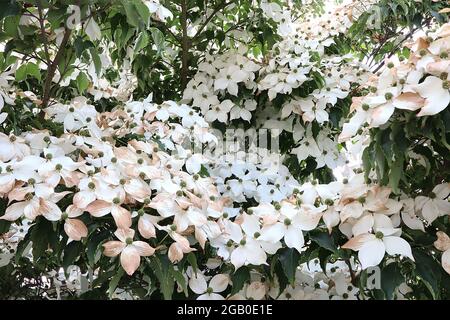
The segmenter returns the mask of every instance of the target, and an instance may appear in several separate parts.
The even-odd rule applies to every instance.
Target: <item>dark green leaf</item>
[[[115,291],[120,280],[124,274],[124,269],[121,267],[118,268],[117,272],[111,280],[109,284],[108,293],[109,291],[109,297],[111,300],[111,298]]]
[[[391,263],[381,270],[381,287],[383,290],[387,299],[392,300],[394,296],[394,292],[397,287],[404,282],[404,278],[401,273],[398,264],[394,262],[395,263]]]
[[[244,286],[246,282],[250,280],[250,273],[248,268],[244,266],[242,266],[231,275],[232,287],[230,294],[233,295],[240,291]]]
[[[299,260],[300,256],[297,250],[293,248],[286,248],[281,250],[280,251],[279,260],[281,264],[285,274],[290,284],[294,285],[296,271],[299,264]],[[299,232],[303,232],[301,231],[299,230]]]
[[[3,0],[1,4],[0,16],[0,20],[8,16],[18,15],[20,12],[20,7],[16,0]]]
[[[83,247],[82,243],[79,241],[72,241],[65,247],[62,265],[65,271],[68,267],[73,264],[82,251]]]
[[[309,235],[310,239],[315,242],[321,247],[326,249],[332,252],[336,252],[337,251],[337,247],[335,243],[334,238],[327,232],[313,231],[309,233]]]

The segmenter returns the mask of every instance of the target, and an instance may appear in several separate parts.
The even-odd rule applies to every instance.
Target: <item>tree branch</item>
[[[181,0],[181,16],[180,21],[182,29],[182,33],[181,44],[182,48],[181,55],[182,64],[181,69],[181,89],[184,90],[187,84],[188,70],[188,54],[190,45],[188,36],[187,31],[187,0]]]
[[[357,286],[357,280],[356,275],[353,269],[352,268],[351,263],[349,259],[346,259],[345,262],[347,265],[348,266],[351,278],[351,281],[354,286]]]
[[[420,26],[413,29],[407,34],[405,36],[395,47],[387,57],[388,58],[392,57],[393,55],[397,53],[398,49],[402,46],[405,41],[409,39],[420,29],[427,25],[431,20],[431,18],[427,18]],[[383,67],[385,63],[385,59],[374,69],[373,73],[375,73],[377,72]]]
[[[41,35],[44,47],[44,52],[46,57],[47,63],[48,67],[49,66],[51,62],[50,59],[48,46],[48,42],[46,34],[45,27],[44,22],[45,24],[45,19],[43,15],[43,12],[40,0],[38,0],[37,3],[37,7],[39,16],[38,21],[39,19],[40,29]]]
[[[47,73],[45,81],[43,94],[42,107],[43,108],[47,107],[50,97],[51,84],[56,71],[58,65],[63,55],[66,46],[69,40],[71,33],[70,29],[66,28],[64,35],[59,48],[56,55],[54,59],[49,66],[47,70]]]
[[[205,21],[200,27],[197,31],[193,38],[193,39],[197,38],[210,21],[211,21],[218,12],[222,10],[229,5],[233,3],[234,3],[234,1],[230,1],[228,2],[224,1],[223,3],[214,9],[212,13]]]

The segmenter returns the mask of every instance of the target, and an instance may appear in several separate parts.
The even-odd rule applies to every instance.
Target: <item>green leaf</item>
[[[399,155],[396,159],[392,164],[390,169],[389,178],[389,186],[393,191],[393,192],[397,194],[400,192],[398,188],[399,183],[401,178],[403,174],[403,169],[404,159],[403,155]]]
[[[127,22],[131,25],[135,27],[139,27],[139,23],[141,20],[141,18],[133,2],[131,1],[123,1],[122,4],[125,10],[125,13],[127,18]]]
[[[7,36],[17,39],[19,39],[19,31],[18,27],[20,22],[20,16],[16,15],[12,16],[9,16],[4,19],[3,24],[3,30]]]
[[[396,123],[393,123],[391,128],[392,130],[391,134],[391,138],[394,142],[393,147],[396,153],[402,153],[406,152],[406,151],[410,145],[410,141],[406,138],[406,133],[405,135],[404,127],[398,122],[394,122]]]
[[[415,259],[416,267],[416,271],[420,279],[425,285],[432,295],[433,299],[439,299],[439,284],[441,273],[441,269],[439,264],[431,257],[422,250],[413,248],[412,252]]]
[[[25,80],[27,75],[27,65],[25,64],[22,65],[16,69],[15,78],[17,82],[19,82]]]
[[[33,77],[39,80],[40,81],[41,80],[41,76],[39,68],[36,64],[29,62],[29,63],[21,65],[16,71],[16,81],[20,82],[26,79],[28,75]]]
[[[20,6],[17,2],[16,0],[3,0],[1,4],[0,19],[1,20],[6,17],[8,16],[12,16],[20,14]]]
[[[88,78],[84,72],[80,72],[76,79],[77,86],[79,94],[83,94],[84,92],[88,87],[90,82]]]
[[[100,57],[95,47],[90,47],[89,50],[94,63],[95,69],[97,74],[100,74],[102,67],[102,65]]]
[[[385,176],[385,172],[386,162],[385,156],[382,149],[378,143],[375,146],[375,158],[377,166],[376,165],[377,173],[378,177],[380,181],[383,181]]]
[[[250,280],[250,273],[248,268],[244,266],[242,266],[231,275],[232,287],[230,294],[231,295],[233,295],[240,291],[244,286],[246,282]]]
[[[16,263],[18,263],[21,257],[22,257],[25,250],[30,245],[31,241],[31,232],[34,227],[33,225],[25,236],[23,240],[19,242],[16,250],[15,259]]]
[[[404,278],[401,273],[398,264],[394,262],[386,266],[381,272],[381,287],[384,292],[387,299],[392,300],[395,289],[399,286],[404,282]]]
[[[370,152],[372,145],[372,143],[370,146],[364,149],[362,156],[362,160],[364,171],[365,180],[367,181],[369,176],[369,174],[373,166],[372,156]]]
[[[147,26],[148,26],[150,16],[150,12],[148,7],[140,0],[133,0],[135,8],[136,8],[137,12],[141,18],[142,22]]]
[[[39,257],[43,256],[45,252],[49,247],[52,243],[52,239],[55,234],[53,230],[53,227],[51,222],[40,216],[40,219],[36,219],[37,223],[36,224],[31,232],[31,241],[33,242],[32,249],[33,256],[35,259],[39,259]]]
[[[147,46],[149,42],[149,38],[147,32],[147,31],[143,30],[139,35],[136,41],[136,43],[134,47],[134,55]]]
[[[336,252],[337,251],[337,247],[335,243],[334,238],[327,232],[313,231],[309,233],[309,235],[310,239],[315,242],[321,247],[326,249],[332,252]]]
[[[318,253],[318,258],[322,269],[325,274],[327,273],[327,269],[326,267],[329,261],[332,254],[329,250],[323,248],[319,248]]]
[[[88,260],[90,266],[93,267],[96,261],[95,260],[96,255],[99,244],[109,237],[110,233],[108,230],[104,230],[104,231],[97,233],[94,234],[88,239],[87,250],[86,252]]]
[[[124,270],[120,265],[118,270],[116,274],[115,275],[111,280],[109,284],[109,285],[108,291],[109,295],[110,300],[115,291],[119,282],[124,274]]]
[[[183,274],[179,270],[175,270],[173,266],[174,265],[171,265],[169,270],[171,274],[176,281],[183,290],[183,293],[184,291],[186,297],[188,297],[188,293],[187,282]]]
[[[164,40],[165,42],[164,34],[157,28],[152,27],[150,29],[152,36],[153,41],[157,48],[157,52],[159,55],[164,48]]]
[[[10,221],[4,220],[0,220],[0,234],[3,234],[9,231],[10,227],[10,225],[13,223]],[[0,216],[3,216],[4,214],[8,204],[7,199],[0,199]]]
[[[294,285],[296,271],[299,264],[299,260],[300,256],[297,250],[293,248],[286,248],[280,251],[279,260],[282,266],[284,272],[288,280],[291,285]],[[303,232],[301,231],[299,230],[299,232]]]
[[[91,41],[87,40],[83,40],[83,38],[79,36],[75,39],[74,44],[75,54],[76,52],[77,57],[81,57],[84,51],[91,48],[92,47],[94,47],[94,45]]]
[[[209,177],[210,175],[207,168],[202,164],[201,166],[201,170],[199,171],[199,175],[204,178],[205,177]]]
[[[154,256],[147,259],[150,265],[152,270],[159,281],[160,285],[160,289],[162,293],[165,300],[171,300],[174,289],[174,279],[170,272],[170,268],[171,264],[166,255],[157,255],[159,256]]]
[[[69,266],[73,264],[76,259],[80,254],[83,248],[82,242],[78,241],[73,241],[68,244],[64,250],[64,254],[62,264],[62,266],[66,271]]]
[[[190,252],[187,256],[187,259],[193,269],[194,273],[196,274],[198,270],[198,267],[196,255],[194,253]]]

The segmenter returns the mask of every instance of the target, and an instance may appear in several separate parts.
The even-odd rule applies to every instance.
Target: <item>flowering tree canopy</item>
[[[346,0],[342,1],[216,0],[95,0],[87,1],[37,0],[5,0],[0,8],[0,298],[85,299],[450,299],[450,30],[448,1],[435,0]]]

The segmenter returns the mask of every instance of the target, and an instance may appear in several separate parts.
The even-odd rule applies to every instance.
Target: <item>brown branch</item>
[[[193,39],[197,38],[210,21],[211,21],[218,12],[222,10],[226,7],[236,1],[230,1],[228,2],[224,1],[223,3],[214,9],[212,13],[205,21],[200,27],[197,31],[193,38]]]
[[[71,34],[71,30],[66,27],[64,35],[59,48],[56,55],[54,59],[51,63],[48,68],[44,86],[42,105],[42,108],[46,108],[48,104],[50,97],[51,84],[59,63],[62,57],[65,50]],[[43,116],[43,111],[41,111],[41,116]]]
[[[181,70],[181,89],[184,90],[187,84],[188,70],[188,53],[190,45],[188,36],[187,31],[187,10],[188,12],[187,4],[187,0],[181,0],[181,17],[180,21],[182,29],[182,34],[181,43],[182,47],[181,56],[182,63]]]
[[[39,16],[38,21],[39,19],[40,29],[41,35],[44,47],[45,57],[46,55],[47,65],[49,66],[51,62],[50,59],[48,44],[48,40],[46,35],[45,26],[45,19],[43,15],[43,12],[40,0],[38,0],[37,3],[37,7]]]
[[[160,21],[153,19],[152,18],[153,23],[156,27],[161,28],[168,32],[173,38],[181,44],[181,38],[170,30],[165,23],[163,23]]]
[[[345,262],[347,265],[348,266],[351,278],[351,281],[354,286],[357,286],[357,280],[356,275],[353,269],[352,268],[351,263],[349,259],[346,259]]]
[[[393,55],[397,53],[398,49],[404,44],[406,40],[410,39],[417,31],[430,23],[431,19],[432,18],[427,18],[421,25],[413,29],[407,34],[405,36],[395,47],[390,53],[387,57],[388,59],[392,57]],[[374,69],[373,73],[375,73],[379,71],[385,64],[385,59]]]

